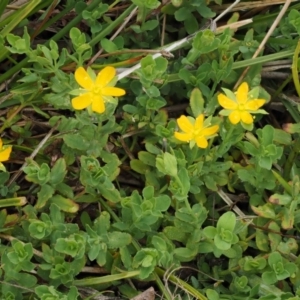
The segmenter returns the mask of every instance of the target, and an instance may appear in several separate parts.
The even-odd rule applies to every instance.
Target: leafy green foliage
[[[293,2],[257,58],[253,56],[282,7],[274,5],[256,16],[251,24],[210,30],[209,20],[225,9],[222,1],[184,0],[161,1],[153,0],[109,1],[31,1],[7,15],[10,1],[0,1],[0,54],[1,124],[0,131],[3,145],[14,145],[10,159],[3,160],[0,176],[0,299],[54,299],[92,299],[109,290],[121,297],[131,299],[148,284],[155,287],[158,299],[241,299],[258,300],[300,299],[299,242],[298,234],[300,221],[299,105],[294,94],[299,85],[299,69],[298,48],[300,15],[299,3]],[[90,67],[87,72],[96,78],[98,72],[106,66],[117,66],[117,76],[108,83],[126,90],[126,95],[119,98],[104,95],[105,111],[101,114],[94,113],[88,106],[86,110],[75,110],[71,101],[89,87],[87,78],[80,86],[74,72],[79,66]],[[235,100],[238,81],[248,82],[250,99],[265,99],[268,115],[258,108],[253,124],[231,124],[228,118],[232,112],[229,108],[220,113],[219,92]],[[218,126],[218,132],[209,139],[206,148],[198,148],[196,140],[203,137],[178,120],[181,114],[194,121],[201,114],[205,115],[203,129]],[[251,11],[247,1],[241,1],[237,9],[244,13],[222,18],[222,23],[234,23]],[[99,78],[99,88],[108,94],[112,87],[106,85],[108,78]],[[273,66],[266,66],[270,62],[279,64],[281,70],[272,78],[266,77],[274,74]],[[246,104],[242,98],[235,111],[242,114]],[[124,77],[122,73],[135,65],[135,72]],[[186,134],[183,139],[176,139],[174,132]],[[289,61],[280,62],[284,58],[293,60],[291,76]],[[99,90],[92,90],[90,96],[99,97]],[[253,102],[250,111],[256,109]]]

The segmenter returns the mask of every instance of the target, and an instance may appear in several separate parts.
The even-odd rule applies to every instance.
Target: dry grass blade
[[[155,291],[153,287],[148,288],[146,291],[145,291],[137,296],[133,298],[130,299],[132,300],[154,300],[155,298]]]
[[[286,3],[286,0],[276,0],[272,1],[268,0],[265,0],[261,1],[252,1],[242,2],[236,5],[235,7],[231,8],[231,12],[247,10],[252,9],[262,8],[268,6],[273,6],[282,4]],[[230,4],[224,4],[222,5],[215,5],[211,7],[212,10],[218,12],[222,12],[222,11],[230,6]],[[298,0],[291,0],[291,2],[298,2]]]
[[[286,0],[286,1],[283,7],[279,13],[277,17],[270,28],[266,35],[260,44],[258,48],[252,57],[253,58],[259,57],[258,56],[263,49],[265,45],[277,26],[287,10],[292,1],[293,0]],[[234,89],[235,89],[240,85],[242,81],[249,69],[249,67],[247,67],[243,72],[239,79],[235,85]]]

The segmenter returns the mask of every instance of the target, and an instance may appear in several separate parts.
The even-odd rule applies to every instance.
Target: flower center
[[[238,110],[241,111],[245,111],[246,109],[245,110],[245,105],[243,104],[239,104],[238,106]]]
[[[96,86],[96,87],[93,88],[92,91],[93,94],[97,95],[101,94],[101,88]]]
[[[202,133],[202,127],[201,129],[197,129],[193,131],[193,136],[196,137],[201,137],[202,135],[201,131]]]

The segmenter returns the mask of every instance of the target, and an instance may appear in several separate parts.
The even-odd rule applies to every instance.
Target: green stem
[[[275,99],[282,91],[285,87],[290,81],[292,78],[292,74],[285,79],[287,80],[284,80],[284,81],[279,87],[276,91],[272,98]]]
[[[278,173],[273,170],[272,171],[272,172],[274,176],[279,182],[285,190],[289,195],[292,195],[292,187],[287,183],[289,182],[284,181],[286,180],[282,178]]]
[[[300,50],[300,41],[299,41],[295,50],[295,52],[293,56],[292,70],[292,74],[295,87],[299,97],[300,95],[300,86],[298,72],[298,58]]]
[[[213,86],[210,92],[209,99],[212,98],[215,92],[216,88],[218,84],[217,82],[213,82]]]
[[[229,270],[220,271],[218,274],[220,278],[222,278],[227,275],[231,274],[231,272],[239,271],[241,269],[240,266],[235,266],[237,267],[234,267]]]
[[[117,5],[121,0],[115,0],[111,5],[110,3],[109,10]]]
[[[257,234],[255,233],[257,232],[254,233],[246,238],[245,241],[249,241],[255,238]]]
[[[299,137],[295,139],[295,142],[292,149],[289,154],[286,162],[284,166],[283,177],[285,180],[289,180],[290,176],[290,173],[295,160],[298,155],[298,154],[300,150],[300,141]]]

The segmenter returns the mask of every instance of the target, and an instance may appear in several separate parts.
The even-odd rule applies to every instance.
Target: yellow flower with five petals
[[[234,125],[241,122],[247,125],[253,123],[253,118],[251,114],[260,113],[267,113],[263,110],[258,109],[265,104],[266,100],[262,99],[255,99],[251,98],[251,90],[249,93],[249,88],[247,83],[243,82],[239,87],[235,94],[229,91],[230,90],[223,89],[227,95],[221,94],[218,95],[218,103],[225,109],[220,111],[220,114],[223,115],[228,116],[230,121]]]
[[[208,119],[204,120],[204,116],[205,115],[201,114],[195,119],[183,115],[177,119],[177,123],[179,127],[184,133],[178,132],[174,133],[175,138],[181,141],[186,142],[192,142],[192,146],[195,142],[199,148],[207,148],[208,144],[208,139],[212,138],[216,134],[219,129],[219,125],[209,126],[210,122]]]
[[[12,146],[10,145],[6,145],[4,146],[1,137],[0,140],[0,162],[3,162],[8,160],[10,156],[12,150]]]
[[[72,104],[73,108],[77,110],[81,110],[90,107],[92,111],[99,113],[103,113],[105,110],[105,101],[108,97],[121,96],[125,95],[125,90],[113,86],[113,80],[116,74],[115,67],[107,66],[99,72],[97,76],[94,80],[83,67],[79,67],[75,72],[75,79],[82,88],[80,95],[72,99]]]
[[[0,170],[5,171],[7,171],[2,163],[2,162],[8,161],[12,150],[12,146],[10,145],[3,145],[2,139],[0,137]]]

